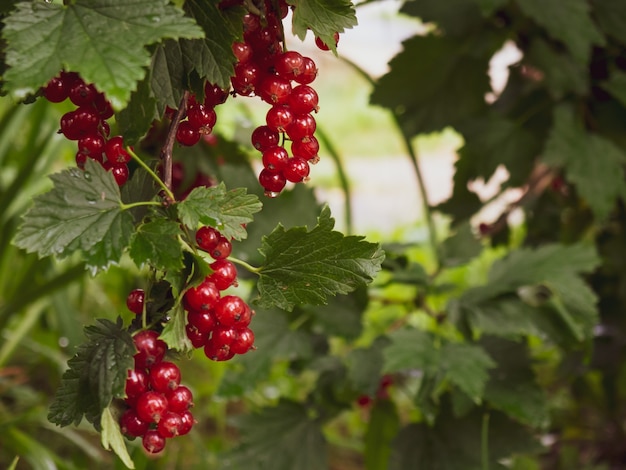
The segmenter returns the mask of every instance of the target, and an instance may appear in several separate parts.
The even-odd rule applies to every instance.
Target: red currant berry
[[[212,227],[208,226],[204,226],[197,230],[195,238],[199,248],[205,251],[209,252],[213,250],[217,244],[221,235],[219,231]]]
[[[208,310],[212,309],[220,298],[220,292],[213,282],[210,282],[207,277],[201,284],[196,287],[193,287],[187,290],[184,295],[184,301],[188,310],[199,311]]]
[[[269,75],[261,83],[258,89],[258,93],[263,100],[270,104],[274,105],[286,103],[292,90],[290,81],[275,75]]]
[[[148,423],[158,423],[163,415],[168,409],[168,403],[166,398],[162,393],[154,391],[148,391],[137,397],[136,408],[136,412],[140,419]]]
[[[159,339],[159,333],[153,330],[142,330],[135,335],[133,339],[135,346],[138,351],[135,355],[135,363],[137,368],[148,368],[154,364],[160,362],[163,358],[167,350],[167,345],[163,340]]]
[[[151,454],[155,454],[161,452],[165,448],[166,442],[165,438],[159,434],[157,430],[148,430],[144,435],[142,439],[142,444],[144,448],[147,452]]]
[[[366,408],[372,405],[373,401],[373,399],[368,395],[360,395],[357,399],[357,405],[362,408]]]
[[[105,148],[105,140],[103,136],[96,133],[85,136],[78,140],[78,148],[80,152],[84,153],[92,158],[97,159],[101,159]]]
[[[319,100],[318,95],[314,89],[307,85],[297,85],[292,91],[289,97],[288,102],[289,106],[295,114],[304,114],[319,111],[318,100]]]
[[[179,125],[176,134],[176,139],[179,144],[186,146],[192,146],[198,143],[200,139],[200,135],[199,128],[194,126],[191,122],[187,121],[183,121],[179,123]]]
[[[98,93],[94,86],[91,84],[86,84],[81,80],[75,82],[73,86],[69,90],[68,95],[72,103],[79,107],[93,104]]]
[[[152,366],[149,370],[149,380],[152,390],[164,393],[170,390],[176,389],[180,383],[181,377],[181,372],[177,365],[171,362],[163,361]]]
[[[276,57],[274,65],[277,73],[280,77],[290,80],[294,80],[300,74],[304,64],[303,56],[299,53],[295,51],[286,51]]]
[[[180,413],[181,418],[182,422],[182,426],[179,429],[178,435],[181,436],[189,433],[195,423],[193,416],[189,410]]]
[[[244,42],[235,42],[232,46],[232,50],[239,63],[243,63],[248,62],[252,58],[253,52],[252,47],[248,44]]]
[[[271,129],[267,126],[258,126],[253,132],[251,138],[252,143],[255,148],[260,151],[263,151],[268,148],[273,147],[278,145],[279,139],[279,135],[277,131]]]
[[[316,122],[311,114],[301,114],[299,115],[295,115],[292,123],[288,126],[286,130],[288,135],[291,140],[301,140],[305,138],[313,135],[316,129]]]
[[[286,185],[286,179],[284,175],[280,172],[273,171],[265,168],[259,173],[259,181],[261,185],[265,190],[265,195],[270,197],[274,197],[278,195]]]
[[[110,118],[114,115],[114,111],[110,102],[108,101],[103,93],[97,93],[97,94],[93,102],[93,105],[98,113],[101,120],[105,120]]]
[[[232,249],[232,243],[224,236],[220,235],[220,236],[216,245],[209,253],[215,260],[224,259],[231,255]]]
[[[77,140],[81,138],[82,134],[76,124],[75,119],[75,111],[71,111],[66,113],[61,117],[60,122],[60,130],[63,135],[69,140]]]
[[[318,37],[315,38],[315,43],[317,47],[321,50],[326,51],[330,50],[330,47]],[[336,47],[339,41],[339,33],[335,31],[334,35],[333,39]]]
[[[300,140],[296,140],[292,142],[291,151],[294,157],[300,157],[306,160],[311,161],[311,163],[317,163],[312,160],[318,159],[319,146],[319,142],[315,136],[307,136],[309,137]]]
[[[308,162],[304,159],[300,157],[293,157],[288,159],[283,169],[283,173],[286,179],[291,182],[296,183],[307,180],[310,170]]]
[[[197,349],[204,346],[208,340],[210,333],[205,333],[201,332],[193,325],[187,324],[185,328],[187,337],[190,341],[193,347]]]
[[[171,411],[167,411],[162,417],[157,426],[157,431],[161,436],[165,438],[169,438],[176,437],[179,433],[179,429],[183,426],[182,419],[180,415],[176,413]]]
[[[136,412],[134,408],[130,408],[125,411],[120,418],[120,426],[121,432],[125,435],[132,437],[139,437],[144,435],[149,429],[149,423],[146,422],[140,419]]]
[[[272,130],[278,132],[285,132],[287,127],[293,120],[294,114],[290,108],[286,106],[280,105],[276,105],[270,108],[266,114],[266,122],[268,127]]]
[[[78,132],[80,137],[83,137],[87,135],[96,133],[98,130],[98,126],[100,122],[100,119],[97,112],[93,107],[87,106],[81,106],[74,111],[73,123]]]
[[[198,104],[189,107],[187,115],[189,121],[191,125],[199,130],[200,134],[209,134],[216,123],[216,113],[213,109],[202,104]]]
[[[145,297],[145,293],[143,289],[133,289],[128,295],[126,301],[127,308],[132,312],[138,315],[143,314],[143,309]]]
[[[106,142],[105,147],[105,153],[107,157],[107,160],[113,164],[118,163],[127,163],[131,160],[131,156],[126,150],[124,146],[123,137],[118,135],[111,138]]]
[[[232,262],[225,259],[219,259],[209,265],[213,271],[209,278],[216,286],[221,291],[222,291],[235,284],[237,277],[237,268]]]
[[[302,84],[310,84],[316,79],[318,70],[313,59],[304,56],[303,61],[303,66],[300,74],[294,79],[297,83]]]
[[[227,99],[229,95],[229,91],[221,88],[217,85],[207,82],[204,87],[205,99],[203,104],[209,108],[214,108],[214,107],[224,103]]]
[[[166,397],[168,401],[169,410],[178,413],[182,413],[193,407],[193,395],[190,389],[183,385],[177,386],[177,388],[166,393]]]
[[[254,92],[259,82],[261,75],[260,69],[256,63],[252,62],[237,64],[235,67],[235,74],[231,79],[231,83],[235,92],[240,95],[244,96],[248,96]]]
[[[262,161],[265,168],[272,171],[280,171],[286,164],[289,159],[288,152],[282,147],[273,147],[264,151],[262,155]]]
[[[251,310],[244,300],[237,296],[233,295],[228,295],[221,298],[215,306],[215,317],[221,326],[241,328],[248,326],[251,320]]]
[[[225,361],[230,359],[234,356],[234,352],[231,351],[231,345],[236,337],[237,333],[234,328],[220,327],[214,330],[209,340],[206,344],[204,350],[205,355],[210,359],[216,361]]]
[[[129,171],[128,166],[124,163],[118,163],[112,164],[108,160],[103,167],[112,173],[116,182],[119,187],[125,184],[129,177]]]
[[[136,403],[137,398],[148,390],[149,381],[147,373],[140,369],[130,369],[128,372],[125,384],[125,392],[128,404]]]
[[[231,344],[230,348],[233,353],[238,354],[244,354],[254,347],[254,339],[255,339],[253,331],[250,328],[246,327],[237,331],[236,337]]]
[[[49,101],[53,103],[58,103],[64,101],[68,96],[68,91],[63,80],[59,77],[55,77],[48,82],[42,91],[44,97]]]
[[[216,321],[212,310],[201,310],[199,311],[189,311],[187,316],[188,324],[193,326],[199,332],[204,335],[208,336],[213,329],[214,329],[216,325]]]

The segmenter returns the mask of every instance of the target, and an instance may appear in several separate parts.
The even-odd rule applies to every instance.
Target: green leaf
[[[626,107],[626,73],[619,71],[613,71],[608,81],[602,84],[603,88],[610,93],[619,101],[622,106]]]
[[[621,42],[626,42],[626,4],[620,0],[593,0],[590,2],[593,7],[593,11],[596,22],[604,32]]]
[[[36,252],[41,257],[53,255],[63,258],[77,251],[83,251],[87,264],[94,272],[100,269],[104,269],[111,263],[119,261],[123,251],[128,245],[133,228],[133,216],[123,209],[119,188],[110,172],[105,171],[99,163],[88,159],[84,171],[74,166],[50,177],[54,185],[50,191],[35,198],[33,207],[26,213],[14,241],[15,245],[29,252]]]
[[[493,14],[497,10],[502,7],[506,6],[509,0],[474,0],[479,6],[484,16],[489,16]]]
[[[156,100],[156,110],[158,115],[162,116],[168,106],[173,109],[178,109],[183,94],[187,76],[184,66],[180,41],[167,40],[157,46],[153,54],[150,69],[150,89]]]
[[[255,345],[257,349],[253,354],[258,355],[266,355],[273,359],[285,359],[292,360],[302,358],[310,358],[312,354],[312,345],[310,335],[301,330],[291,330],[285,313],[275,310],[263,310],[257,311],[251,323],[251,328],[255,333]]]
[[[376,341],[368,348],[358,348],[351,351],[346,357],[347,377],[354,389],[363,394],[373,396],[379,388],[380,380],[384,363],[383,349],[389,342],[383,337],[378,337]]]
[[[147,134],[154,120],[160,118],[157,112],[156,101],[152,94],[149,80],[147,78],[139,82],[136,90],[132,92],[127,107],[116,114],[116,121],[119,127],[119,134],[124,136],[124,141],[125,145],[134,145]]]
[[[348,293],[372,281],[379,270],[384,256],[378,244],[365,242],[361,236],[347,236],[333,230],[334,222],[330,215],[330,210],[325,206],[318,219],[318,225],[309,231],[306,227],[297,227],[286,231],[280,224],[269,236],[263,239],[261,251],[265,258],[264,264],[259,269],[260,277],[258,283],[259,303],[264,306],[276,306],[286,310],[292,310],[295,305],[304,304],[319,305],[326,304],[328,296]]]
[[[336,296],[330,298],[327,305],[305,308],[306,311],[310,311],[321,331],[328,336],[338,336],[350,340],[354,340],[361,334],[363,329],[362,318],[363,313],[366,309],[368,301],[367,289],[362,287],[346,295]]]
[[[169,348],[184,353],[189,353],[193,351],[193,347],[186,333],[186,312],[182,306],[183,305],[178,304],[171,310],[166,313],[170,320],[165,323],[164,328],[159,338],[166,342]]]
[[[274,470],[320,470],[328,467],[327,445],[321,429],[321,423],[309,417],[309,413],[306,407],[299,403],[285,400],[281,400],[276,407],[261,409],[258,413],[241,416],[238,425],[242,438],[242,445],[234,449],[223,461],[224,467],[234,469],[258,470],[270,468]]]
[[[440,360],[440,352],[435,346],[433,338],[429,333],[416,329],[404,328],[393,332],[389,336],[391,343],[383,350],[384,364],[383,373],[390,373],[410,369],[417,369],[422,370],[426,373],[434,372],[438,369]]]
[[[449,381],[457,386],[471,398],[477,401],[483,396],[484,388],[489,376],[488,370],[494,367],[495,363],[482,347],[478,345],[466,343],[445,343],[441,349],[440,367],[445,371],[446,377]]]
[[[483,20],[481,12],[475,0],[447,0],[445,3],[438,0],[428,0],[424,1],[418,1],[406,2],[403,6],[400,11],[406,14],[418,17],[424,22],[428,23],[433,22],[446,34],[451,35],[463,35],[480,26]]]
[[[293,10],[293,17],[292,21],[293,29],[293,33],[303,41],[309,29],[335,52],[336,50],[334,35],[336,33],[340,33],[357,25],[357,18],[355,12],[354,6],[350,0],[290,0],[287,2],[298,7]]]
[[[149,264],[160,271],[180,270],[183,266],[182,258],[183,256],[181,243],[178,237],[183,234],[178,222],[159,217],[138,226],[132,237],[130,247],[129,254],[137,266],[141,267],[145,264]]]
[[[119,420],[114,417],[110,406],[103,410],[101,418],[102,429],[101,434],[101,442],[104,449],[113,450],[127,468],[131,469],[135,468],[132,458],[130,456],[126,447],[124,437],[121,432]]]
[[[443,264],[448,267],[460,266],[467,263],[481,253],[482,249],[482,244],[473,232],[469,222],[467,222],[456,227],[452,235],[442,242],[441,249]]]
[[[147,3],[142,0],[82,0],[67,6],[44,2],[20,2],[12,14],[5,20],[4,37],[7,41],[6,60],[9,67],[5,75],[6,89],[14,96],[22,98],[35,92],[62,69],[79,72],[86,82],[95,84],[99,91],[104,92],[115,109],[122,109],[129,100],[130,92],[135,89],[137,82],[143,79],[151,58],[145,47],[166,38],[201,38],[204,32],[189,18],[183,17],[183,12],[165,0],[157,0]]]
[[[366,470],[387,470],[389,457],[391,453],[391,449],[390,445],[393,439],[397,434],[400,428],[400,419],[394,402],[387,400],[377,400],[372,408],[368,425],[364,438],[364,458]]]
[[[223,88],[228,88],[230,84],[230,77],[234,75],[234,66],[236,59],[232,50],[232,44],[242,36],[243,23],[239,23],[239,30],[234,29],[233,22],[227,21],[218,7],[218,1],[185,0],[185,9],[205,31],[205,37],[201,39],[181,39],[180,44],[184,65],[187,73],[196,72],[202,78]]]
[[[199,223],[212,226],[218,229],[223,236],[237,240],[245,239],[247,235],[244,225],[253,220],[252,214],[261,210],[262,204],[256,195],[248,194],[246,188],[238,188],[228,191],[222,182],[218,186],[208,187],[200,187],[193,189],[186,199],[177,204],[178,214],[184,224],[192,230],[197,229]]]
[[[99,319],[96,324],[85,327],[86,342],[80,345],[75,356],[68,361],[69,368],[63,375],[62,380],[48,414],[48,419],[57,425],[66,426],[73,423],[78,426],[84,416],[96,429],[100,429],[100,418],[103,410],[108,407],[114,397],[123,397],[127,371],[133,367],[133,356],[136,351],[132,338],[122,327],[122,320],[118,318],[117,324],[105,319]]]
[[[550,36],[562,42],[570,51],[575,59],[582,65],[586,65],[589,61],[592,45],[605,45],[605,39],[594,23],[589,14],[589,3],[585,0],[570,0],[566,2],[559,0],[518,0],[518,4],[523,13],[545,28]]]
[[[622,198],[626,196],[626,184],[622,175],[615,169],[626,162],[626,154],[621,149],[605,138],[588,133],[583,129],[582,124],[577,121],[571,108],[562,105],[554,110],[554,124],[547,141],[543,157],[544,161],[551,165],[564,167],[568,180],[575,184],[579,193],[587,202],[598,218],[602,219],[606,218],[614,206],[617,198]]]
[[[410,136],[437,131],[471,117],[485,109],[484,95],[491,89],[487,75],[488,65],[492,50],[502,42],[490,37],[481,38],[482,41],[493,42],[493,44],[472,43],[468,38],[455,38],[430,35],[428,36],[416,36],[403,43],[404,50],[390,61],[390,72],[379,79],[371,96],[371,103],[388,108],[398,115],[404,131]]]

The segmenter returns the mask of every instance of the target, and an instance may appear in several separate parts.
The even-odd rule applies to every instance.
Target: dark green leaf
[[[147,134],[154,120],[160,118],[157,112],[156,101],[151,93],[149,79],[144,79],[139,82],[135,91],[131,94],[128,106],[116,114],[116,121],[119,127],[120,135],[123,135],[125,145],[134,145]]]
[[[339,232],[333,231],[334,221],[330,216],[330,211],[326,206],[318,218],[318,225],[309,231],[306,227],[297,227],[286,231],[280,224],[269,236],[263,239],[262,253],[265,257],[265,261],[259,271],[260,277],[258,284],[260,305],[275,306],[288,310],[299,304],[323,305],[330,295],[345,294],[372,281],[379,270],[384,256],[377,244],[365,242],[361,236],[345,236]]]
[[[461,178],[461,172],[455,173],[453,193],[449,199],[438,205],[434,208],[452,216],[453,218],[453,224],[457,224],[469,218],[484,206],[476,193],[470,191],[467,187],[467,181]]]
[[[454,229],[454,233],[441,244],[441,249],[443,264],[448,267],[460,266],[467,263],[481,253],[482,249],[482,244],[473,232],[470,224],[467,222],[460,225]]]
[[[309,29],[335,52],[335,47],[334,33],[340,33],[357,25],[357,20],[354,7],[350,0],[288,0],[290,4],[297,5],[293,12],[293,33],[303,41]]]
[[[54,186],[50,191],[35,198],[33,207],[25,214],[23,222],[16,235],[14,243],[29,252],[37,252],[40,257],[52,255],[64,257],[80,250],[86,255],[87,264],[94,271],[106,268],[110,263],[119,261],[123,250],[128,246],[133,228],[133,216],[123,209],[120,191],[111,173],[104,170],[100,164],[87,158],[85,170],[73,167],[51,176]]]
[[[164,115],[165,110],[168,106],[172,109],[178,109],[183,94],[187,76],[184,66],[180,42],[172,40],[167,40],[157,46],[153,55],[150,70],[150,88],[152,93],[156,100],[156,113],[160,116]]]
[[[626,107],[626,73],[619,71],[614,71],[611,75],[608,81],[603,84],[603,88],[614,96],[622,105],[622,106]]]
[[[622,42],[626,42],[626,4],[620,0],[593,0],[590,2],[593,6],[593,11],[595,19],[604,32]]]
[[[395,404],[389,400],[377,400],[372,408],[368,425],[364,438],[365,452],[364,450],[365,470],[387,470],[389,458],[391,451],[390,444],[397,434],[400,428],[400,419]]]
[[[205,31],[205,38],[192,40],[182,39],[180,43],[184,65],[187,73],[196,72],[202,78],[223,88],[230,88],[230,77],[234,75],[234,66],[236,59],[231,49],[232,43],[241,37],[243,27],[241,22],[238,31],[234,29],[233,22],[226,21],[220,10],[216,1],[186,0],[185,9]]]
[[[321,329],[323,333],[329,336],[337,336],[354,340],[360,335],[363,329],[362,320],[362,316],[367,306],[368,300],[367,289],[362,287],[349,294],[345,295],[331,297],[327,305],[310,308],[305,310],[312,312],[315,322]]]
[[[234,450],[229,456],[224,459],[222,468],[237,470],[258,470],[271,468],[273,470],[322,470],[328,468],[327,445],[321,430],[321,424],[316,420],[310,418],[307,408],[301,404],[294,402],[282,400],[275,407],[265,408],[254,414],[242,415],[238,426],[242,436],[242,445]]]
[[[384,361],[384,365],[383,372],[388,373],[411,369],[423,370],[425,374],[438,370],[440,359],[440,351],[436,347],[433,338],[429,333],[416,329],[410,329],[406,328],[395,331],[388,336],[391,342],[383,351]]]
[[[471,398],[477,401],[482,397],[485,385],[488,379],[488,370],[495,366],[494,362],[481,346],[467,343],[445,343],[441,349],[440,367],[445,371],[446,377],[449,381],[457,386]]]
[[[570,0],[566,2],[559,0],[518,0],[518,4],[523,13],[531,18],[546,29],[549,35],[560,41],[567,47],[578,62],[583,65],[587,65],[591,53],[592,45],[604,45],[605,41],[604,37],[596,27],[589,14],[589,3],[585,0]]]
[[[251,327],[255,333],[255,345],[257,349],[253,354],[258,355],[266,355],[276,359],[287,359],[292,360],[300,358],[309,358],[312,353],[312,347],[310,335],[301,330],[294,330],[290,329],[286,314],[277,310],[263,310],[257,312],[252,321]]]
[[[7,91],[20,98],[36,91],[61,70],[78,71],[86,82],[94,83],[100,92],[104,92],[116,109],[122,109],[128,101],[131,92],[145,75],[145,71],[150,62],[150,55],[144,47],[166,38],[198,38],[203,36],[202,30],[189,18],[183,17],[183,12],[165,0],[157,0],[147,3],[142,0],[84,0],[65,6],[44,2],[21,2],[5,22],[4,37],[8,42],[6,61],[10,67],[5,76]]]
[[[375,394],[379,387],[384,361],[382,352],[384,347],[389,343],[384,337],[379,337],[369,348],[358,348],[351,351],[346,358],[347,376],[353,388],[360,393],[372,396]]]
[[[509,0],[474,0],[479,6],[484,16],[489,16],[493,14],[497,10],[502,7],[506,6]]]
[[[401,9],[402,13],[418,17],[423,21],[428,23],[433,22],[446,34],[451,35],[463,35],[480,26],[482,22],[482,15],[476,0],[447,0],[445,3],[438,0],[427,0],[425,1],[414,1],[406,2]]]
[[[379,79],[371,96],[371,102],[390,109],[398,115],[403,128],[408,135],[438,131],[472,116],[486,107],[484,96],[490,89],[487,72],[491,51],[479,55],[481,44],[468,44],[467,38],[461,39],[431,35],[413,37],[403,43],[404,50],[390,61],[390,72]]]
[[[133,356],[136,351],[132,338],[122,327],[121,319],[117,324],[101,318],[95,325],[85,327],[86,342],[79,347],[75,356],[68,361],[69,368],[63,375],[61,383],[49,411],[48,420],[61,426],[72,424],[78,425],[84,416],[99,430],[102,410],[108,407],[114,397],[123,397],[127,371],[133,367]]]
[[[156,218],[153,220],[142,224],[138,226],[131,240],[129,254],[137,266],[141,267],[145,264],[149,264],[160,271],[179,270],[183,267],[182,259],[183,255],[181,243],[178,237],[183,234],[178,222],[162,218]]]
[[[224,237],[240,240],[246,238],[247,234],[244,225],[253,220],[252,214],[261,210],[262,205],[257,196],[252,194],[247,194],[246,188],[238,188],[228,191],[221,182],[218,186],[208,187],[200,187],[193,189],[186,199],[177,204],[177,208],[179,216],[185,225],[193,230],[197,229],[199,223],[212,226],[218,229]]]
[[[554,124],[545,148],[543,159],[547,164],[564,167],[567,179],[576,185],[578,192],[588,203],[598,218],[604,219],[614,206],[617,198],[626,196],[626,185],[622,172],[615,170],[626,162],[626,155],[621,149],[605,138],[588,133],[583,129],[582,124],[578,123],[571,108],[564,106],[556,108],[554,114]]]

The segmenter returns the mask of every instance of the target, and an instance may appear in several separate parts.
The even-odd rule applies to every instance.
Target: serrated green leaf
[[[298,6],[293,11],[293,17],[292,21],[293,33],[303,41],[309,29],[326,44],[330,47],[332,51],[336,51],[334,33],[340,33],[357,25],[357,19],[354,6],[350,0],[291,0],[287,3]]]
[[[390,373],[411,369],[418,369],[428,373],[434,372],[438,369],[440,358],[440,351],[435,345],[433,338],[429,333],[416,329],[410,329],[406,328],[395,331],[388,336],[391,342],[383,351],[384,363],[383,372]]]
[[[35,252],[41,257],[55,255],[62,258],[81,250],[85,255],[87,264],[94,271],[105,268],[111,263],[119,261],[123,251],[128,245],[133,228],[133,216],[123,209],[119,188],[110,172],[105,171],[99,163],[88,159],[84,171],[75,167],[67,169],[50,177],[54,185],[50,191],[35,198],[33,206],[25,215],[14,241],[15,245],[29,252]]]
[[[162,218],[157,218],[138,226],[132,237],[129,252],[130,256],[138,267],[142,267],[145,264],[149,264],[161,271],[180,270],[183,266],[182,260],[183,256],[182,247],[179,238],[183,233],[178,222]]]
[[[105,319],[100,319],[93,325],[84,327],[86,342],[80,345],[75,356],[68,361],[69,368],[63,375],[62,380],[48,414],[48,419],[57,425],[66,426],[73,423],[77,426],[84,417],[98,429],[100,428],[100,418],[103,410],[108,407],[114,397],[123,397],[127,371],[133,367],[133,356],[136,351],[132,338],[122,327],[122,321],[118,318],[117,324]]]
[[[492,359],[481,346],[467,343],[447,343],[442,346],[440,354],[440,367],[445,371],[446,377],[449,381],[457,386],[471,398],[477,401],[482,397],[485,386],[489,376],[488,370],[494,367],[495,363]]]
[[[281,400],[276,407],[262,409],[257,413],[242,416],[238,423],[238,427],[242,436],[242,445],[234,449],[223,461],[224,468],[234,469],[259,470],[269,468],[273,470],[320,470],[328,467],[327,445],[321,430],[321,423],[309,417],[307,408],[302,404],[285,400]]]
[[[182,305],[179,304],[166,313],[169,319],[165,324],[164,328],[159,338],[166,342],[169,348],[176,350],[182,353],[188,353],[193,351],[193,347],[186,333],[186,313]]]
[[[156,101],[157,115],[162,116],[168,106],[172,109],[178,109],[183,94],[187,76],[184,65],[180,41],[167,40],[157,46],[153,54],[150,69],[150,85],[151,91]]]
[[[480,26],[483,19],[481,12],[475,0],[447,0],[445,3],[438,0],[429,0],[425,1],[418,1],[406,2],[401,9],[401,13],[411,15],[419,18],[424,22],[428,23],[433,22],[446,34],[451,35],[463,35]]]
[[[238,188],[228,191],[222,182],[218,186],[208,187],[200,187],[193,189],[186,199],[177,204],[178,214],[184,224],[192,230],[197,229],[199,223],[212,226],[218,229],[223,236],[237,240],[246,239],[247,233],[244,225],[253,220],[252,214],[261,210],[262,204],[256,195],[248,194],[246,188]]]
[[[136,90],[132,92],[127,107],[116,114],[116,121],[119,128],[119,134],[124,136],[125,145],[134,145],[147,134],[154,120],[158,119],[160,115],[157,112],[156,101],[152,94],[148,77],[139,82]]]
[[[403,50],[388,63],[392,70],[378,80],[370,99],[371,103],[391,109],[399,118],[403,128],[408,136],[437,131],[471,117],[487,107],[483,97],[490,89],[487,71],[492,50],[500,42],[490,37],[481,38],[485,43],[493,40],[494,44],[470,44],[466,38],[456,38],[430,35],[413,37],[403,43]],[[483,53],[479,53],[481,49],[486,49]],[[414,57],[420,58],[417,62]]]
[[[318,225],[309,231],[306,227],[297,227],[286,231],[280,224],[269,236],[263,239],[261,251],[266,259],[258,273],[260,277],[257,285],[260,296],[258,300],[261,306],[276,306],[289,311],[296,305],[308,304],[315,305],[324,305],[330,295],[345,294],[372,281],[379,270],[384,256],[377,244],[366,242],[360,236],[345,236],[339,232],[333,231],[334,221],[331,217],[329,208],[325,206],[318,219]]]
[[[128,101],[131,92],[145,75],[145,70],[150,62],[150,55],[144,47],[166,38],[201,38],[204,32],[189,18],[183,17],[183,12],[165,0],[157,0],[147,3],[143,0],[82,0],[68,5],[61,5],[45,2],[21,2],[6,20],[3,35],[7,42],[6,61],[9,67],[5,75],[6,89],[13,95],[20,98],[35,92],[62,69],[80,72],[84,80],[95,85],[100,91],[105,93],[115,109],[122,109]]]
[[[591,134],[585,131],[580,123],[576,121],[572,109],[566,106],[560,106],[554,110],[554,124],[545,147],[543,159],[547,164],[564,167],[567,179],[575,184],[579,193],[587,202],[598,218],[602,219],[606,218],[613,207],[617,198],[626,196],[626,184],[621,174],[615,169],[626,162],[626,153],[610,141],[600,136]]]
[[[467,222],[456,227],[452,235],[442,242],[441,247],[441,252],[443,264],[448,267],[460,266],[467,263],[481,253],[483,247],[482,244],[473,232],[469,222]]]
[[[119,420],[114,418],[111,407],[109,406],[103,410],[101,418],[102,431],[101,432],[101,442],[104,449],[111,450],[117,455],[127,468],[131,469],[135,468],[133,461],[129,454],[125,444],[124,436],[122,435],[119,423]]]
[[[238,31],[234,29],[232,21],[227,21],[218,7],[218,2],[210,1],[186,0],[185,9],[205,31],[206,36],[202,39],[181,39],[180,44],[184,65],[187,73],[195,72],[200,77],[223,88],[230,88],[230,77],[234,75],[234,66],[236,59],[232,50],[232,43],[239,39],[242,34],[243,23],[241,23]]]
[[[377,400],[372,408],[368,425],[364,438],[364,442],[365,448],[364,452],[365,470],[387,470],[389,457],[391,453],[391,449],[390,444],[397,434],[400,428],[400,419],[394,402],[387,400]]]
[[[549,35],[563,43],[570,51],[575,59],[583,65],[587,65],[591,53],[592,45],[605,45],[605,39],[594,23],[589,13],[589,3],[585,0],[570,0],[566,2],[559,0],[517,0],[518,4],[523,13],[531,18],[546,29]]]
[[[493,14],[498,9],[505,6],[510,0],[474,0],[479,6],[484,16],[489,16]]]
[[[251,328],[255,333],[255,345],[257,349],[253,354],[257,355],[266,355],[276,359],[287,359],[291,360],[303,358],[310,358],[312,354],[312,347],[311,336],[302,330],[294,330],[290,329],[286,314],[277,310],[263,310],[257,311],[251,322]]]

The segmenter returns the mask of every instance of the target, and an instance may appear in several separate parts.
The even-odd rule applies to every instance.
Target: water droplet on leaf
[[[84,171],[84,178],[88,181],[92,181],[92,176],[90,172],[86,171]]]

